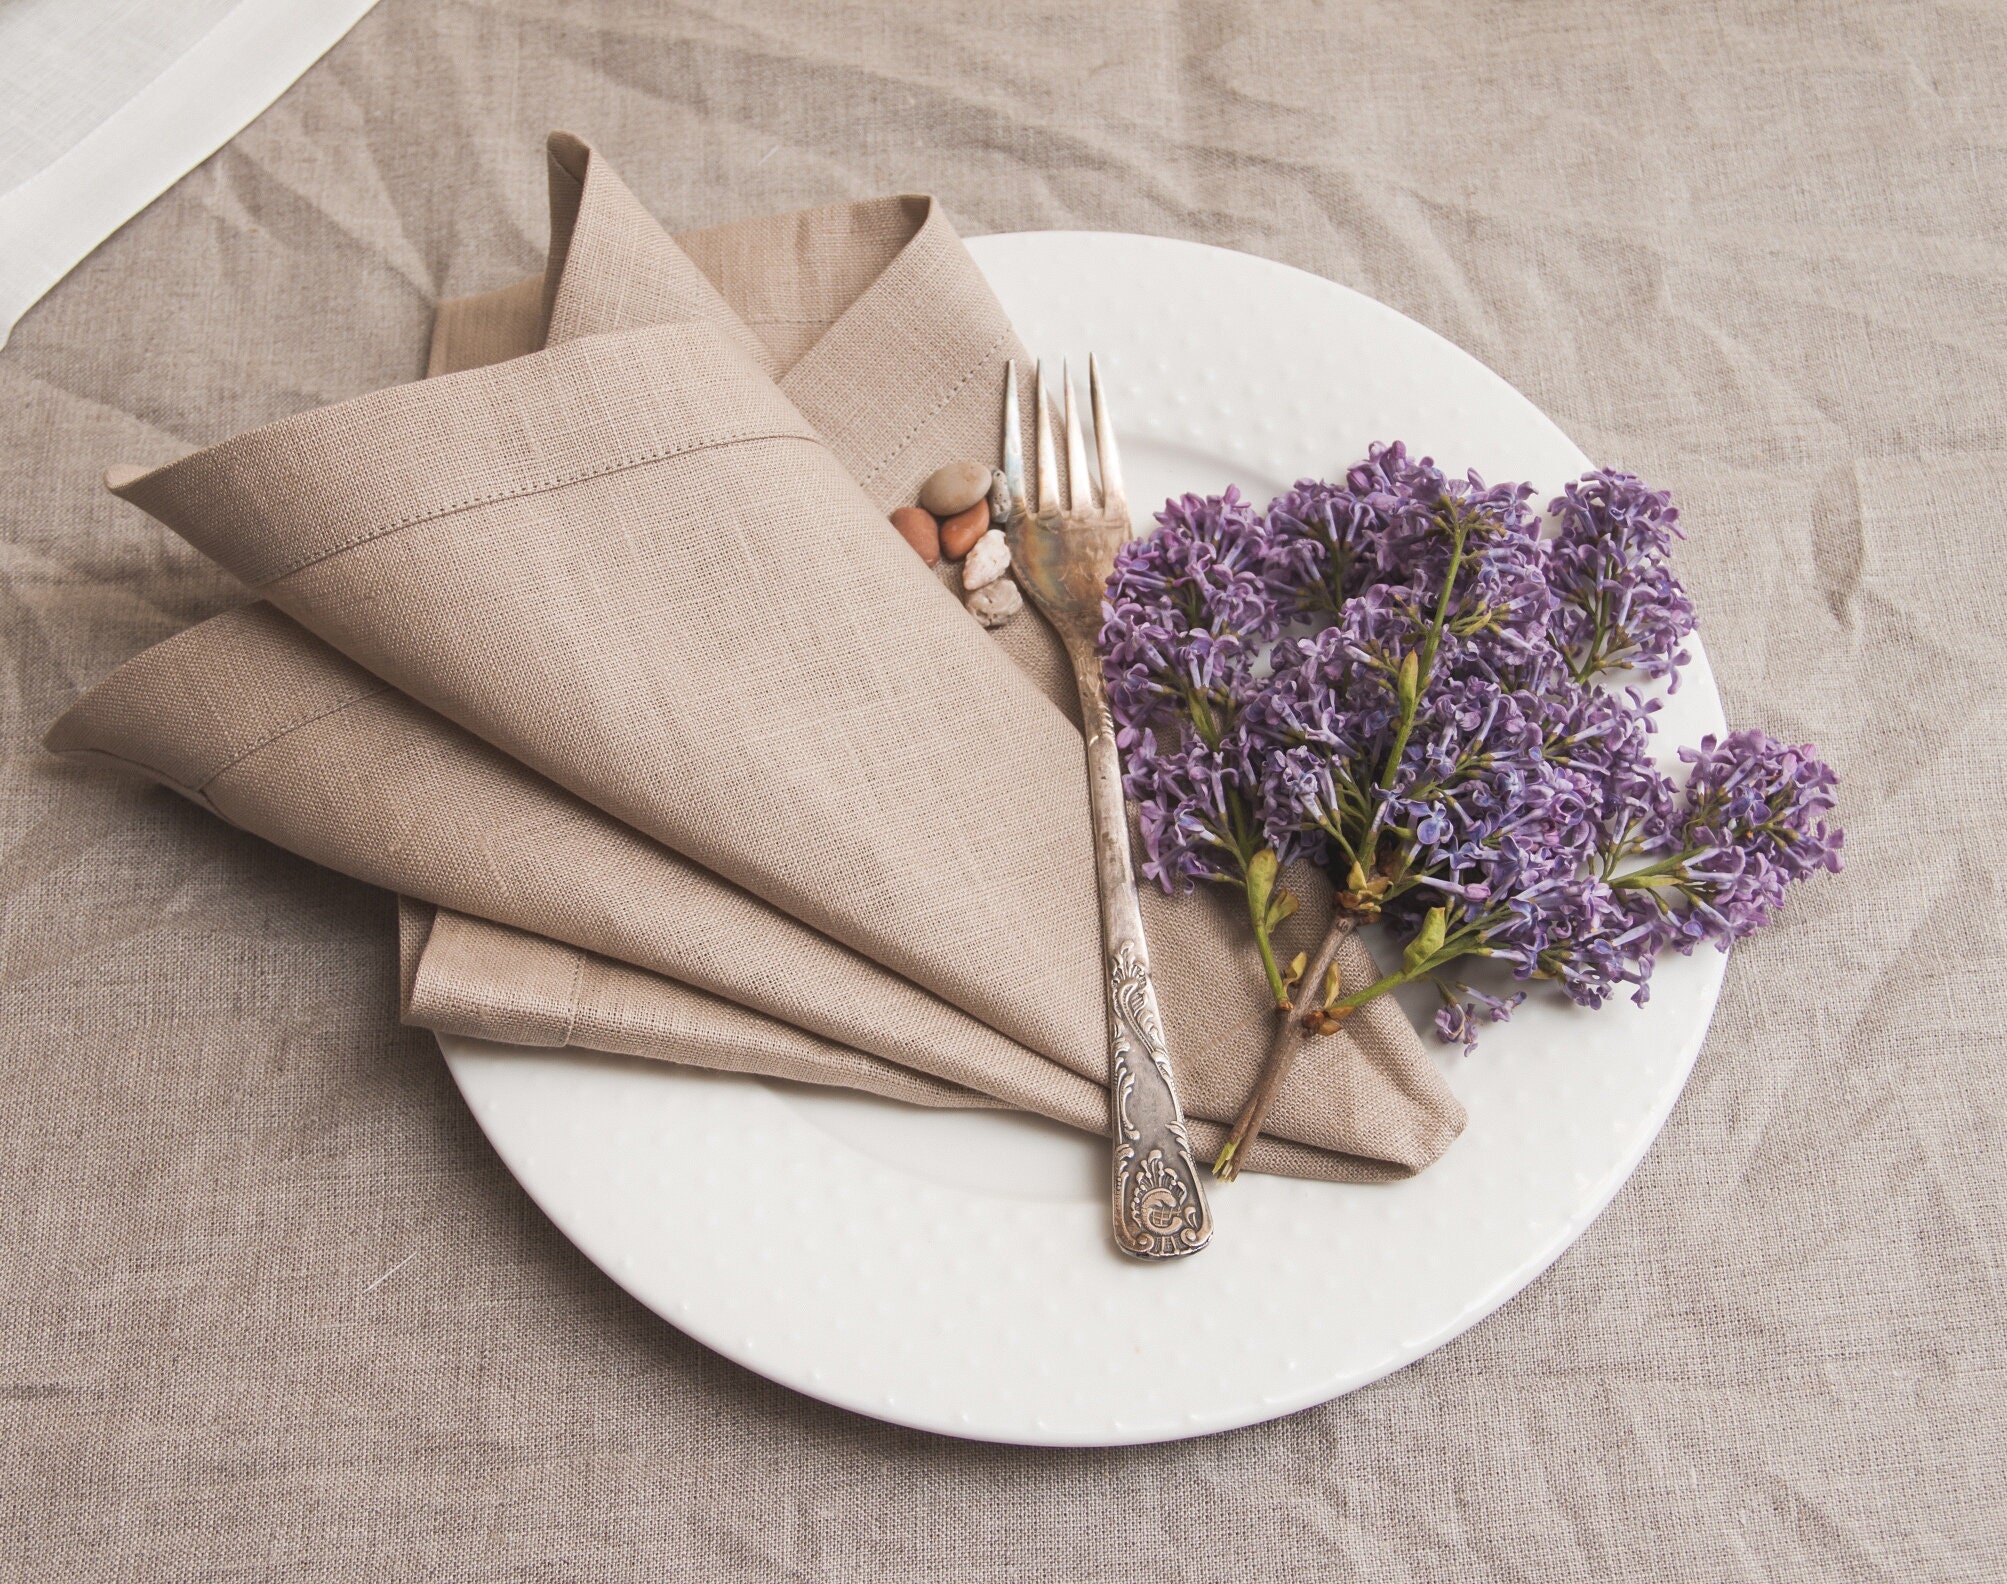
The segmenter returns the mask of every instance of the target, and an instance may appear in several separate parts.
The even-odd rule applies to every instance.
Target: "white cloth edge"
[[[0,198],[0,348],[22,316],[92,251],[257,117],[367,13],[376,0],[244,0],[136,95],[57,159]]]

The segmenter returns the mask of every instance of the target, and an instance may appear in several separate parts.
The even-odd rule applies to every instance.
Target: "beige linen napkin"
[[[416,1026],[540,1048],[571,1048],[652,1057],[667,1051],[680,1064],[864,1091],[915,1105],[943,1108],[1005,1108],[1005,1101],[855,1050],[663,977],[538,935],[399,897],[400,1012]]]
[[[904,199],[702,233],[678,249],[581,147],[554,140],[554,223],[554,268],[533,313],[520,287],[442,313],[434,367],[510,352],[545,311],[566,345],[274,425],[125,484],[128,493],[367,665],[608,811],[729,879],[852,950],[819,995],[856,1005],[866,958],[875,996],[902,975],[1080,1078],[1102,1071],[1098,957],[1077,734],[920,568],[879,514],[943,458],[989,452],[1009,328],[936,210]],[[1396,1011],[1327,1048],[1336,1085],[1292,1084],[1277,1131],[1414,1170],[1447,1147],[1463,1118]],[[1151,906],[1171,1034],[1197,1114],[1230,1115],[1250,1080],[1266,1027],[1244,945],[1212,898]],[[155,696],[67,717],[51,745],[125,754],[192,791],[209,785],[174,774],[175,698]],[[459,1000],[502,1009],[543,946],[503,938],[471,957],[490,989]],[[228,764],[246,800],[238,823],[275,833],[258,799],[285,803],[287,774],[260,745]],[[480,889],[433,898],[546,936],[565,933],[546,904],[518,916]],[[356,795],[425,800],[436,789],[394,767]],[[683,314],[680,322],[585,335],[599,320]],[[700,952],[717,908],[707,899],[676,950]],[[882,350],[925,347],[954,354],[904,360],[890,379]],[[639,963],[701,986],[682,955]],[[813,426],[767,379],[774,372],[817,411]],[[982,726],[944,741],[943,707]],[[874,1016],[870,1046],[914,1032]],[[739,1005],[768,1012],[771,976]],[[1027,617],[1018,646],[1052,645]],[[237,742],[242,721],[201,722]],[[776,245],[797,267],[761,267]],[[358,873],[353,854],[314,854]],[[422,895],[406,875],[371,876]],[[849,449],[840,465],[819,430]]]
[[[122,666],[61,718],[46,739],[53,750],[138,768],[226,819],[312,860],[441,908],[407,984],[407,1003],[430,1026],[514,1043],[576,1045],[861,1086],[915,1100],[940,1091],[921,1077],[1092,1130],[1106,1128],[1107,1102],[1094,1074],[1065,1068],[621,824],[412,701],[259,603],[194,626]],[[1262,1165],[1300,1175],[1366,1180],[1404,1174],[1434,1157],[1428,1069],[1319,1049],[1288,1097],[1309,1113],[1308,1141],[1370,1139],[1383,1159],[1287,1146],[1295,1118],[1283,1121]],[[1195,1143],[1215,1147],[1224,1130],[1197,1121]],[[694,1023],[706,1028],[699,1047],[683,1046],[678,1031]],[[463,928],[462,913],[507,928]],[[406,939],[425,927],[407,906]]]

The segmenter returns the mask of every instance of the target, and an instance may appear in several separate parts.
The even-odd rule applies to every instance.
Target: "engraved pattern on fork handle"
[[[1209,1242],[1213,1228],[1202,1173],[1194,1158],[1176,1095],[1151,976],[1132,862],[1118,751],[1097,655],[1070,641],[1083,713],[1105,951],[1104,968],[1110,1044],[1113,1227],[1118,1248],[1139,1259],[1162,1260],[1197,1253]]]

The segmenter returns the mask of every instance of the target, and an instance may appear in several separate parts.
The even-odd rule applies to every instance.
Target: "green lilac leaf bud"
[[[1274,890],[1278,866],[1278,859],[1273,849],[1263,848],[1246,864],[1247,888],[1253,913],[1258,917],[1266,917]]]
[[[1420,930],[1404,952],[1404,964],[1411,971],[1419,967],[1443,947],[1447,932],[1446,907],[1439,905],[1429,911]]]

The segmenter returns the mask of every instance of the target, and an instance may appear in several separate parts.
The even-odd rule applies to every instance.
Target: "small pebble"
[[[929,477],[919,492],[919,504],[942,519],[962,513],[987,496],[991,483],[991,468],[975,463],[959,462],[946,465]]]
[[[917,507],[903,507],[891,512],[890,521],[895,528],[930,567],[937,564],[940,559],[941,548],[939,527],[931,513]]]
[[[988,499],[990,510],[990,521],[1001,524],[1007,521],[1010,507],[1006,476],[1001,469],[993,469]]]
[[[941,526],[940,541],[942,553],[949,559],[959,559],[967,554],[990,527],[989,507],[987,497],[980,497],[972,506],[943,522]]]
[[[1024,603],[1017,585],[1009,577],[1002,577],[981,587],[968,596],[967,607],[983,627],[992,629],[1004,625],[1021,611]]]
[[[964,589],[972,592],[977,591],[1001,578],[1010,568],[1011,562],[1006,536],[1002,531],[992,529],[982,535],[968,553],[963,572]]]

